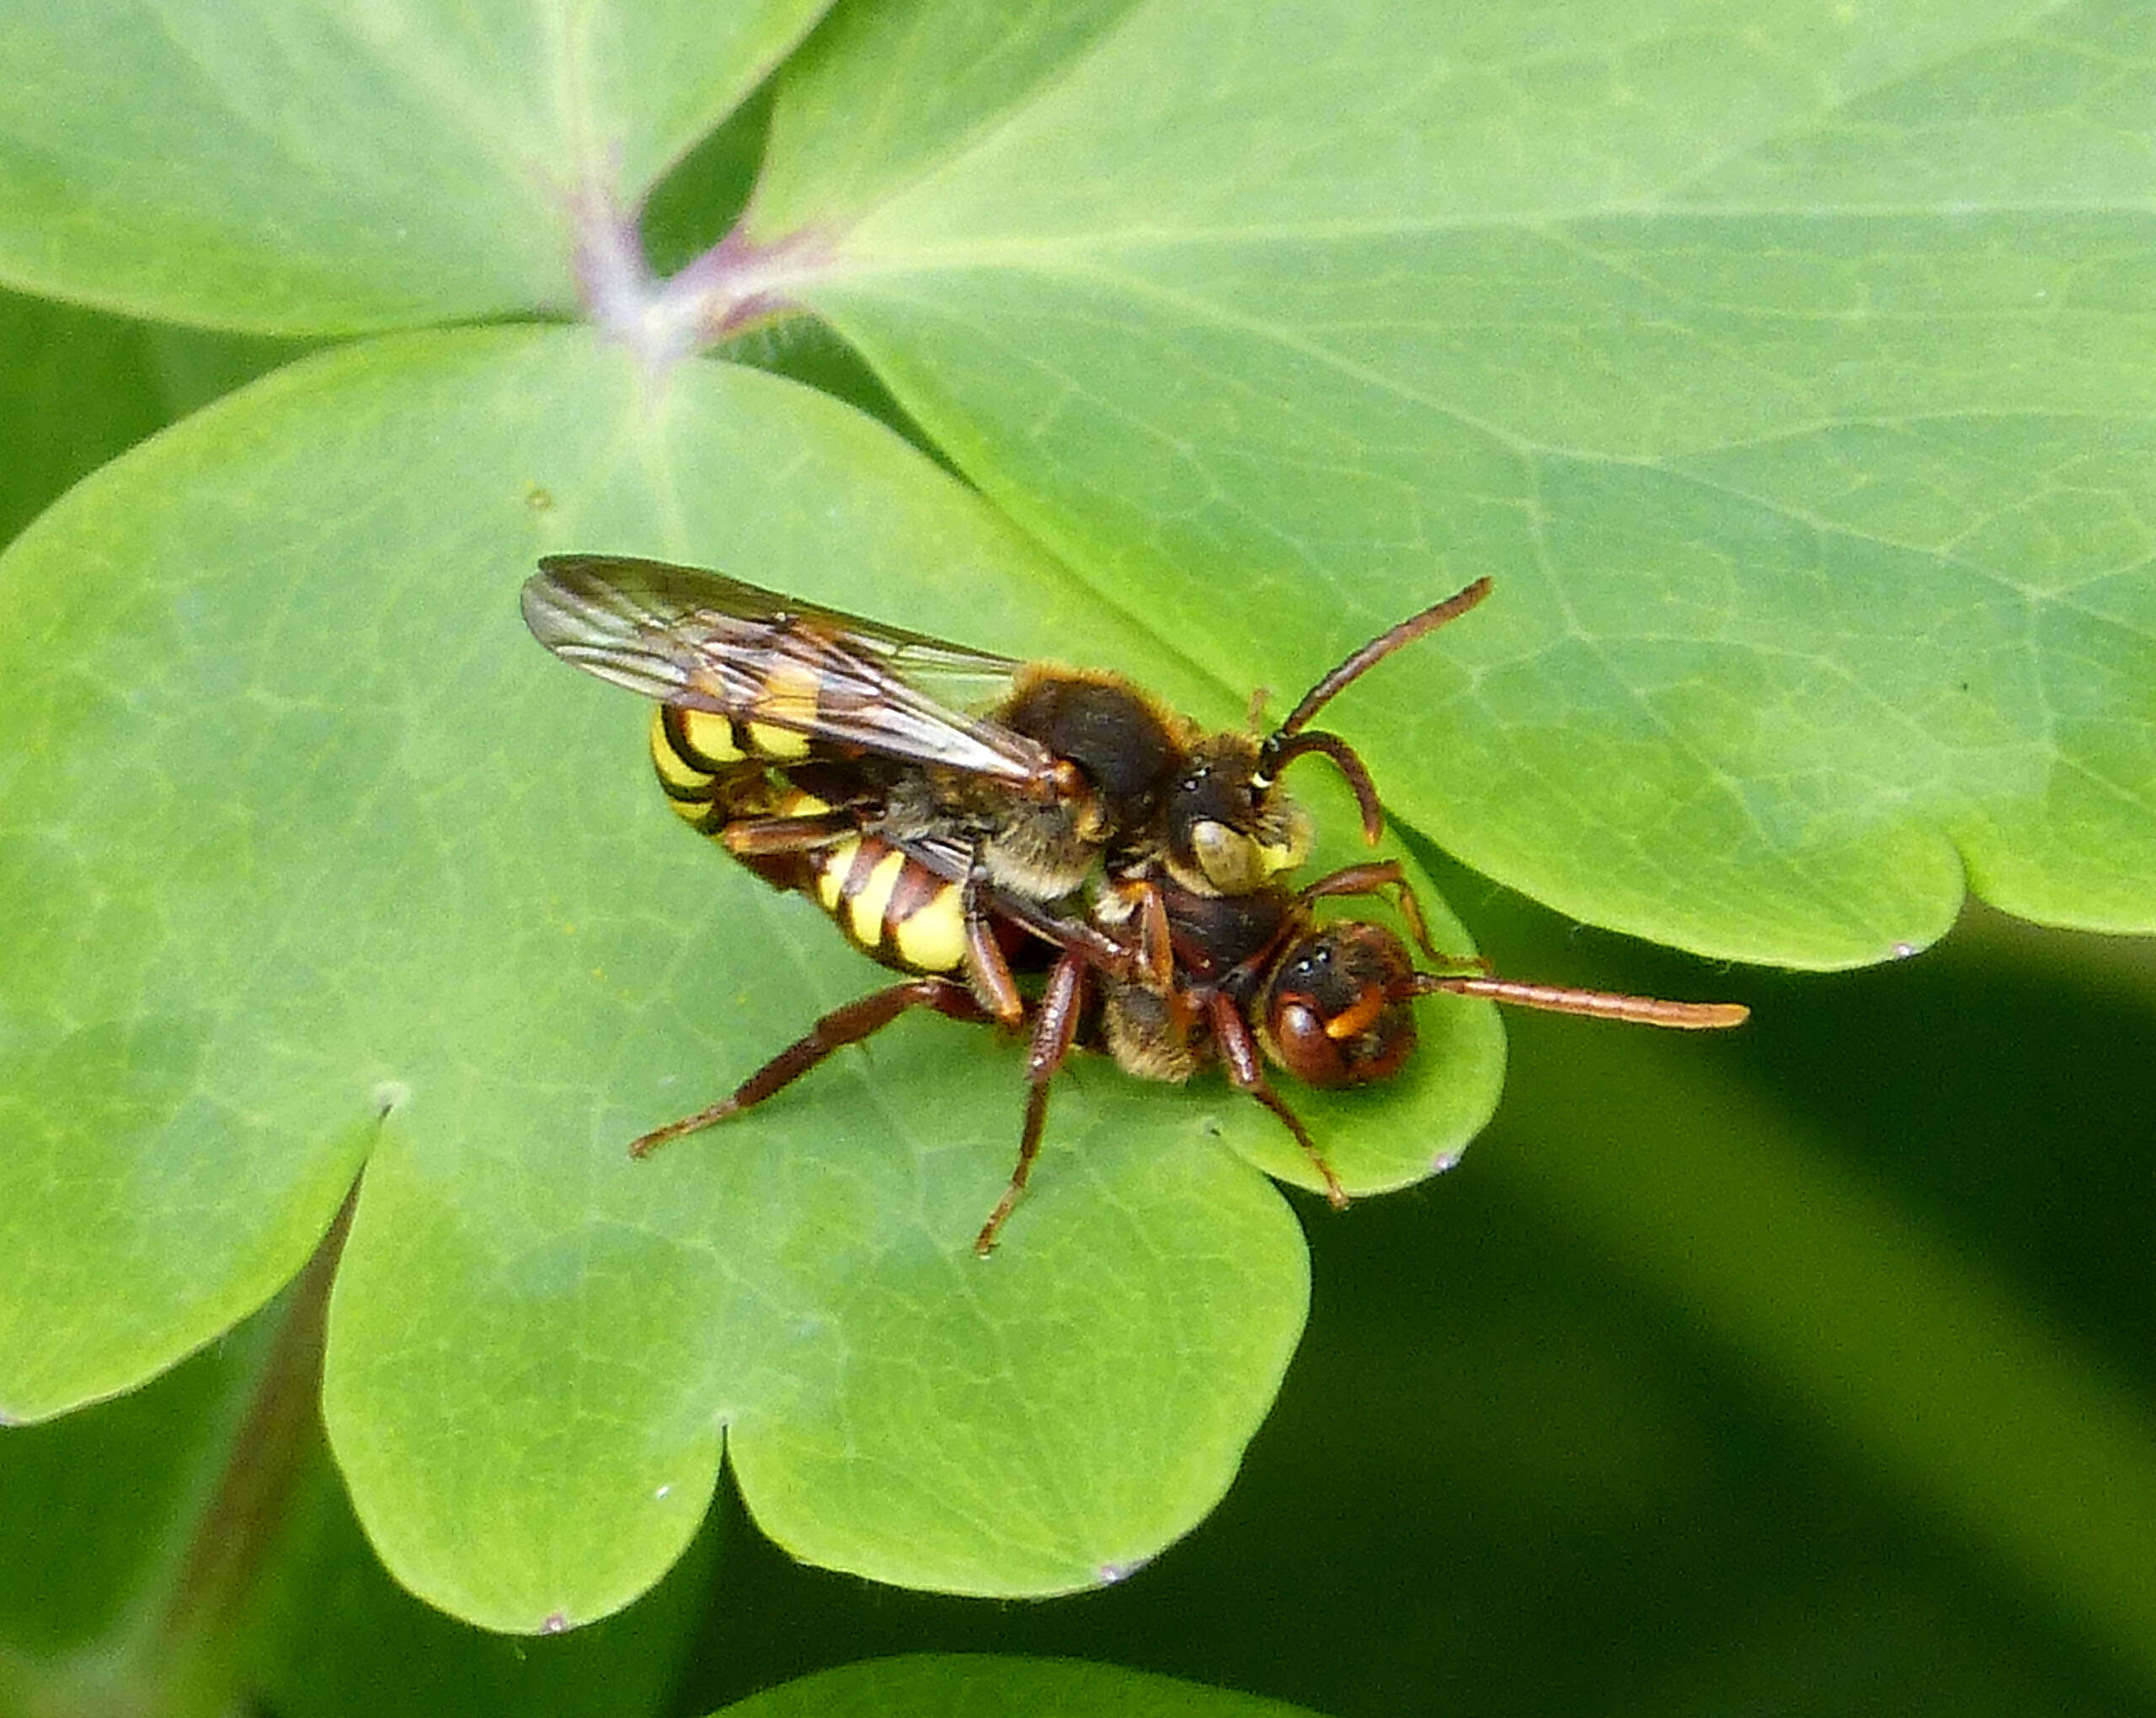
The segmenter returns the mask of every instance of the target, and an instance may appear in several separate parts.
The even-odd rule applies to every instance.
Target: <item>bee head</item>
[[[1307,1084],[1323,1088],[1360,1085],[1392,1076],[1414,1049],[1418,1038],[1412,1004],[1416,975],[1407,948],[1390,931],[1372,922],[1342,920],[1318,926],[1286,947],[1268,977],[1257,1008],[1260,1046],[1272,1060]]]
[[[1261,746],[1244,735],[1228,734],[1203,738],[1190,746],[1187,762],[1171,787],[1165,809],[1164,862],[1172,878],[1198,894],[1244,894],[1267,884],[1277,874],[1299,865],[1308,857],[1312,840],[1311,821],[1304,808],[1261,773]]]

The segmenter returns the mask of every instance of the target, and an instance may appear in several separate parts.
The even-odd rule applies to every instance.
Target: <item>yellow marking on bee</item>
[[[834,846],[825,853],[816,878],[816,897],[825,912],[837,917],[844,894],[845,883],[861,846],[860,837],[852,835]]]
[[[814,726],[819,707],[819,677],[814,670],[792,662],[780,662],[771,670],[750,711],[750,736],[754,744],[776,760],[791,760],[808,755],[810,743],[804,730]]]
[[[716,765],[741,760],[746,755],[735,742],[730,718],[712,712],[684,707],[679,711],[680,728],[687,744],[701,758]]]
[[[806,734],[762,723],[752,722],[748,724],[749,739],[759,755],[779,761],[792,761],[807,756],[810,750],[810,740]]]
[[[1283,871],[1294,868],[1301,863],[1305,855],[1292,845],[1281,844],[1278,845],[1260,845],[1257,850],[1265,875],[1269,878]]]
[[[666,729],[664,712],[655,712],[649,735],[650,756],[655,771],[670,795],[694,792],[708,787],[713,778],[712,774],[689,763],[675,748]],[[693,810],[685,814],[696,815]]]
[[[1367,1031],[1374,1025],[1387,1004],[1387,999],[1382,989],[1374,986],[1363,994],[1357,1001],[1324,1023],[1323,1030],[1327,1037],[1337,1043]]]
[[[928,904],[905,918],[896,928],[894,939],[899,957],[909,966],[926,973],[953,972],[963,965],[965,956],[965,929],[960,889],[954,886],[941,889]]]
[[[848,904],[851,934],[862,947],[873,950],[882,946],[884,913],[906,862],[905,853],[894,848],[877,862],[862,887],[855,893]]]
[[[796,788],[782,798],[777,808],[777,815],[787,817],[812,817],[819,815],[831,810],[831,804],[815,795]]]

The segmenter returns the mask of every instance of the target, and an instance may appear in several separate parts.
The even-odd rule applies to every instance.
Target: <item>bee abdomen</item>
[[[883,963],[913,973],[939,974],[961,970],[966,957],[964,916],[961,888],[878,835],[865,834],[847,838],[813,855],[814,896],[852,943]]]
[[[746,725],[710,712],[663,705],[654,707],[648,735],[650,755],[661,785],[675,813],[705,834],[715,834],[724,823],[744,812],[743,798],[762,776],[762,762],[737,741]]]
[[[686,819],[699,821],[700,814],[683,808],[710,802],[714,781],[723,781],[750,765],[794,765],[811,756],[815,745],[807,734],[768,722],[681,706],[662,704],[654,709],[649,741],[654,764],[670,799]],[[799,683],[774,684],[766,707],[806,721],[814,712],[816,693],[813,678],[803,674]]]
[[[960,970],[964,963],[964,915],[960,888],[889,841],[872,834],[858,833],[805,851],[737,853],[742,862],[776,888],[808,894],[856,946],[882,963],[910,972],[937,974]],[[654,709],[649,739],[654,766],[675,813],[703,833],[721,839],[736,819],[811,819],[831,809],[830,803],[795,782],[759,743],[772,731],[758,724],[684,707],[662,705]]]

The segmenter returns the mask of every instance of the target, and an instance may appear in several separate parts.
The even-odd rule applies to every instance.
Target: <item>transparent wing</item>
[[[993,706],[1009,691],[1020,663],[795,600],[712,572],[634,558],[566,554],[546,558],[522,591],[522,613],[535,638],[564,660],[650,698],[799,733],[814,739],[909,761],[938,764],[1044,792],[1059,779],[1057,760],[1041,744],[974,712]]]

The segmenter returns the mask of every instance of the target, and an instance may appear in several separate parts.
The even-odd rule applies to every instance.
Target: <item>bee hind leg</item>
[[[860,1042],[912,1009],[926,1006],[946,1016],[969,1023],[986,1023],[992,1018],[963,984],[938,976],[926,976],[871,993],[820,1017],[803,1037],[771,1059],[728,1096],[702,1110],[641,1135],[628,1147],[631,1156],[643,1159],[664,1144],[712,1125],[771,1097],[846,1046]]]
[[[994,1251],[1001,1229],[1025,1190],[1043,1136],[1052,1080],[1073,1046],[1085,999],[1086,963],[1081,952],[1066,952],[1053,966],[1037,1010],[1027,1059],[1028,1096],[1018,1157],[1007,1187],[974,1240],[974,1253],[985,1259]]]
[[[1265,1080],[1259,1048],[1246,1022],[1228,998],[1216,994],[1211,1000],[1211,1021],[1217,1045],[1233,1084],[1262,1103],[1286,1126],[1321,1178],[1327,1201],[1336,1209],[1345,1208],[1350,1199],[1330,1164],[1297,1116]]]

